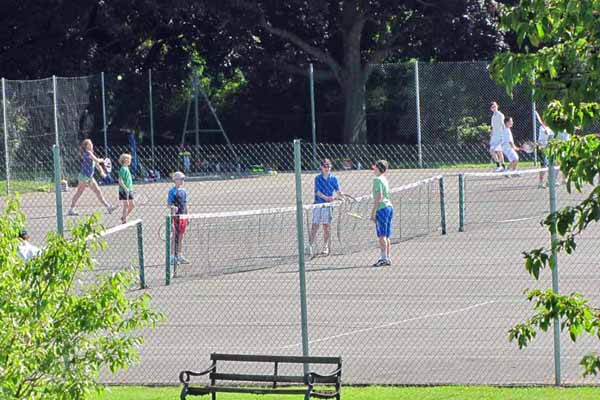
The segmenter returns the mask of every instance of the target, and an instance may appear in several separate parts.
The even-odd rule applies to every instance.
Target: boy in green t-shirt
[[[133,185],[132,176],[129,167],[131,163],[131,155],[124,153],[119,158],[120,167],[118,175],[119,191],[119,199],[122,203],[123,213],[122,212],[121,223],[126,224],[128,215],[133,211],[134,205]]]
[[[379,160],[372,166],[375,177],[373,183],[373,197],[374,201],[370,219],[376,224],[376,230],[379,242],[381,254],[379,260],[373,265],[374,267],[389,266],[392,264],[390,256],[391,252],[391,241],[390,239],[392,227],[392,222],[394,211],[389,194],[389,185],[387,179],[384,175],[388,168],[388,162],[384,160]]]

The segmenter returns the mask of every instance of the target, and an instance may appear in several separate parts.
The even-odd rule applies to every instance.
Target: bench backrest
[[[231,354],[211,353],[211,362],[215,364],[219,361],[248,362],[265,363],[274,363],[274,372],[272,375],[256,374],[243,374],[221,373],[216,370],[209,375],[209,377],[213,383],[218,380],[241,381],[246,381],[272,383],[275,387],[277,383],[284,383],[301,384],[306,383],[306,376],[302,375],[278,375],[278,368],[279,364],[333,364],[340,368],[342,362],[341,357],[297,356],[254,355],[240,354]],[[330,377],[322,377],[316,379],[315,383],[328,384],[335,384],[339,382],[339,377],[334,376]]]

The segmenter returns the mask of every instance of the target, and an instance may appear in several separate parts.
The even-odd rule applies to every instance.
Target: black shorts
[[[132,200],[134,199],[134,195],[132,191],[128,192],[119,191],[119,200]]]

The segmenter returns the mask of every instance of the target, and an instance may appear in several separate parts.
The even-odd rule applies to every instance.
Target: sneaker
[[[390,258],[387,258],[385,261],[385,265],[387,266],[391,266],[392,264],[392,262]]]
[[[115,209],[111,203],[108,203],[107,207],[106,205],[107,213],[111,215],[114,210]]]
[[[386,260],[382,259],[379,259],[379,260],[371,266],[376,267],[380,267],[388,265]]]
[[[495,171],[496,172],[503,172],[504,170],[504,168],[500,166],[496,168]]]
[[[181,256],[177,257],[177,259],[178,263],[183,264],[189,264],[189,262],[185,257]]]
[[[545,189],[547,187],[545,183],[541,182],[540,182],[537,187],[539,188],[537,189]]]
[[[77,211],[75,209],[71,208],[70,208],[67,213],[68,216],[77,216],[79,215]]]
[[[325,246],[320,254],[324,256],[328,256],[330,252],[329,247],[327,246]]]
[[[309,256],[310,257],[314,256],[313,255],[313,250],[311,245],[309,245],[305,247],[305,255]]]

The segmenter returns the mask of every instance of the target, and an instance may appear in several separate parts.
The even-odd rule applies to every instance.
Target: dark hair
[[[496,101],[492,101],[491,103],[490,101],[490,106],[491,106],[495,104],[499,107],[499,103]]]
[[[327,158],[326,158],[321,161],[321,166],[328,165],[330,165],[331,167],[332,163],[331,160]]]
[[[375,166],[381,173],[385,173],[389,167],[389,165],[387,161],[385,160],[379,160],[375,162]]]
[[[510,116],[506,116],[504,119],[504,121],[505,125],[508,121],[512,119],[512,117]]]

